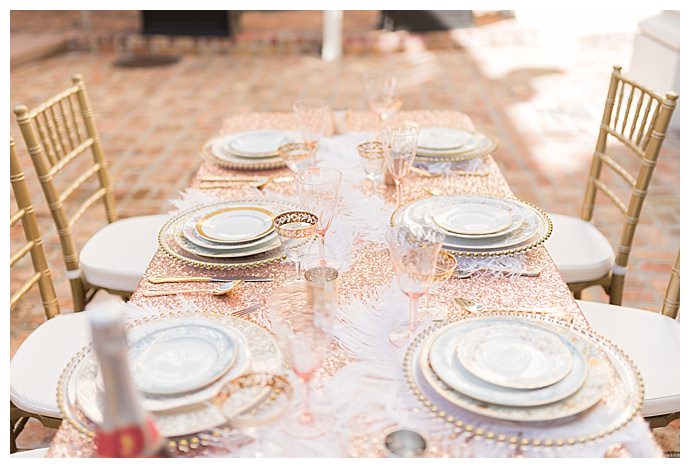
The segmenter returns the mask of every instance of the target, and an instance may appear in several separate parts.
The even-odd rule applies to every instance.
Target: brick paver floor
[[[87,85],[111,171],[120,217],[157,213],[169,209],[171,200],[186,186],[199,165],[198,152],[205,140],[216,133],[223,118],[231,114],[250,111],[289,111],[293,102],[302,97],[325,97],[335,108],[366,109],[361,76],[366,71],[388,70],[400,77],[400,93],[405,109],[451,108],[468,113],[479,129],[497,136],[501,144],[494,157],[517,195],[552,212],[578,215],[612,64],[628,65],[632,46],[632,30],[553,42],[551,36],[523,28],[515,19],[446,36],[449,47],[431,50],[413,36],[383,34],[381,40],[401,45],[396,52],[347,55],[338,63],[325,63],[314,55],[235,55],[201,54],[185,55],[179,63],[162,68],[126,69],[111,66],[115,56],[109,53],[72,52],[11,69],[11,104],[35,105],[67,87],[72,73],[82,73]],[[666,139],[634,243],[624,297],[625,305],[658,310],[679,243],[679,132],[671,130]],[[58,241],[18,129],[13,122],[10,130],[16,141],[27,174],[63,308],[71,307]],[[36,295],[31,295],[11,317],[12,351],[43,320]],[[623,220],[602,196],[594,221],[614,244]],[[102,210],[95,208],[78,224],[77,237],[81,243],[105,221]],[[25,446],[37,445],[51,438],[52,432],[39,430],[34,422],[19,442]],[[28,263],[12,273],[13,286],[31,272]],[[603,300],[603,293],[588,289],[584,298]],[[20,230],[11,230],[12,244],[17,246]],[[80,169],[76,166],[66,171],[66,177],[74,176]]]

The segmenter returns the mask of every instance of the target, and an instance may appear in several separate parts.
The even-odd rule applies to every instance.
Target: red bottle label
[[[142,457],[150,455],[154,452],[153,447],[158,445],[159,435],[152,418],[148,418],[143,426],[129,426],[123,427],[111,432],[97,431],[95,440],[98,455],[102,457],[113,458],[127,458]]]

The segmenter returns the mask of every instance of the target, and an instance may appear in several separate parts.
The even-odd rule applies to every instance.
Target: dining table
[[[610,373],[610,388],[587,417],[527,426],[514,422],[497,421],[468,411],[463,419],[429,401],[417,390],[405,369],[408,357],[405,349],[396,348],[385,339],[393,316],[405,317],[407,301],[393,283],[394,272],[384,238],[395,209],[396,187],[367,180],[358,163],[357,144],[374,139],[378,121],[371,112],[352,110],[334,111],[330,132],[320,140],[316,165],[340,168],[343,174],[339,205],[327,242],[328,254],[341,262],[338,279],[339,310],[330,350],[313,378],[319,404],[329,409],[336,422],[332,431],[314,440],[291,438],[276,429],[273,437],[283,445],[286,457],[385,457],[384,435],[395,429],[411,429],[424,435],[428,444],[423,457],[660,457],[661,451],[640,412],[642,396],[629,396],[619,374]],[[543,243],[507,259],[503,266],[514,273],[476,267],[472,276],[454,276],[421,303],[419,334],[439,320],[450,322],[476,317],[488,311],[507,311],[546,315],[549,320],[594,334]],[[270,293],[290,279],[295,268],[281,259],[241,270],[219,270],[182,261],[159,247],[127,305],[131,320],[159,313],[227,314],[258,304],[257,310],[243,318],[271,331],[269,302]],[[200,158],[200,166],[187,189],[169,205],[171,216],[199,205],[228,200],[276,199],[294,201],[297,193],[288,167],[254,170],[240,170],[222,167],[196,153],[187,158]],[[502,175],[500,141],[497,149],[457,171],[448,169],[439,176],[425,170],[409,172],[402,185],[402,205],[437,194],[487,194],[503,197],[515,197],[509,185],[510,174]],[[147,297],[143,293],[157,288],[149,279],[160,276],[205,276],[243,274],[273,278],[271,282],[244,283],[238,291],[230,295],[187,294]],[[218,135],[261,129],[296,131],[295,116],[284,111],[234,114],[218,124]],[[94,440],[65,418],[51,443],[48,457],[95,457]],[[428,127],[448,127],[475,130],[471,117],[453,110],[401,110],[397,117]],[[228,435],[216,434],[216,443],[191,448],[186,440],[173,454],[182,457],[248,456],[247,446],[233,448]],[[261,188],[236,184],[202,189],[202,180],[214,177],[271,177],[273,181]],[[483,306],[480,311],[458,305],[457,297]],[[199,286],[193,282],[172,284],[181,291]],[[634,368],[634,384],[642,386],[640,375]],[[467,258],[461,261],[470,266],[482,259]],[[598,337],[604,345],[616,347],[603,337]],[[522,269],[538,272],[522,276]]]

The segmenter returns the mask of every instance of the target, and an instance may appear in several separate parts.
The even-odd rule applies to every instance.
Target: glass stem
[[[323,265],[326,263],[325,260],[325,233],[320,236],[319,248],[319,252],[320,264]]]
[[[395,180],[396,190],[396,194],[397,200],[396,209],[400,207],[401,205],[401,181]]]
[[[409,325],[410,335],[415,330],[417,322],[418,310],[419,304],[419,300],[420,296],[414,296],[410,297],[410,316]]]
[[[301,262],[302,261],[298,260],[296,261],[295,262],[295,270],[297,279],[301,279],[302,276],[301,271]]]
[[[304,392],[303,399],[302,399],[299,419],[302,424],[311,424],[313,421],[313,416],[311,412],[310,406],[311,392],[310,383],[310,379],[303,379]]]

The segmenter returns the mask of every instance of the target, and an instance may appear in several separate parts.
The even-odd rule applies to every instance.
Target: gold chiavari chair
[[[597,285],[602,286],[608,295],[611,304],[621,305],[625,276],[634,235],[653,172],[678,98],[677,94],[668,92],[663,96],[623,76],[619,66],[614,66],[612,74],[598,139],[592,161],[580,218],[555,214],[550,214],[553,222],[553,233],[546,246],[561,274],[579,300],[583,289]],[[626,217],[616,252],[603,234],[591,223],[597,193],[607,196]],[[630,151],[640,164],[636,177],[631,174],[607,152],[607,141],[610,136],[617,139]],[[603,182],[601,177],[604,166],[612,170],[631,188],[631,194],[626,204],[608,185]]]
[[[678,318],[680,302],[680,251],[678,253],[660,313],[651,312],[645,310],[587,301],[577,301],[587,319],[594,329],[616,342],[637,364],[643,377],[645,394],[642,414],[652,427],[661,427],[680,416],[680,324]]]
[[[134,289],[157,248],[156,236],[165,219],[164,215],[141,216],[117,220],[114,195],[109,176],[107,166],[84,83],[79,74],[72,77],[72,86],[32,110],[23,105],[18,106],[13,110],[58,231],[76,312],[81,310],[99,288],[127,298]],[[86,211],[99,200],[103,201],[108,224],[93,235],[78,252],[73,235],[73,227]],[[94,163],[60,194],[53,179],[79,157],[90,153]],[[63,205],[68,198],[82,189],[86,182],[93,177],[97,178],[99,187],[69,218]]]
[[[57,428],[61,421],[55,393],[60,373],[72,355],[88,342],[88,331],[84,314],[73,314],[61,313],[59,306],[26,182],[20,166],[13,139],[10,137],[10,179],[18,210],[10,217],[10,228],[21,221],[27,243],[10,256],[10,270],[25,256],[30,254],[34,273],[10,298],[10,312],[14,311],[18,303],[34,286],[38,286],[46,320],[23,341],[11,359],[10,368],[10,452],[16,451],[16,439],[30,417],[36,418],[45,426]]]

